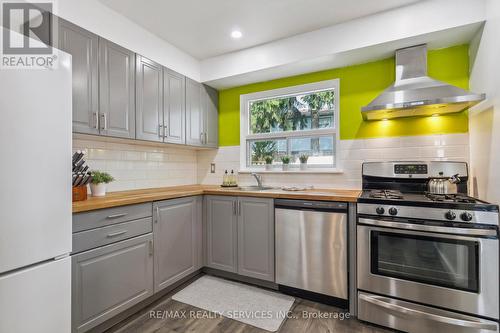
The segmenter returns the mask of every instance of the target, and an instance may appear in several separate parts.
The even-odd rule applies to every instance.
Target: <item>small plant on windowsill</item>
[[[110,182],[114,181],[114,179],[109,173],[103,172],[96,170],[92,171],[91,172],[92,180],[90,185],[92,196],[105,196],[106,192],[106,184],[110,183]]]
[[[281,157],[282,165],[282,170],[284,171],[288,171],[289,169],[290,157],[285,155]]]
[[[302,154],[299,156],[300,164],[300,170],[307,170],[307,163],[309,156],[306,154]]]
[[[273,156],[265,156],[264,161],[265,159],[265,170],[268,171],[272,170],[272,166],[273,166],[272,164],[274,159]]]

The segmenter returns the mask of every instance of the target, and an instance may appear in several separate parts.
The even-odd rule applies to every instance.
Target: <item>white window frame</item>
[[[340,92],[340,88],[339,79],[332,79],[323,81],[300,85],[240,95],[240,173],[258,172],[275,173],[342,173],[339,155],[340,149],[339,118],[340,110],[339,106]],[[309,130],[281,132],[250,134],[249,109],[250,102],[257,100],[268,99],[324,91],[326,90],[334,90],[335,95],[334,102],[334,128],[325,128]],[[280,139],[294,137],[327,136],[334,136],[335,148],[335,167],[327,168],[316,167],[305,170],[299,170],[299,168],[290,168],[290,171],[283,171],[275,167],[272,171],[265,171],[263,167],[251,167],[247,166],[247,155],[248,145],[247,140],[271,139]]]

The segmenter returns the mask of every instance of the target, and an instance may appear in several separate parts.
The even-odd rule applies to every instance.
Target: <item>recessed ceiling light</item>
[[[432,117],[438,117],[440,115],[438,114],[432,114]]]
[[[231,37],[234,39],[238,39],[242,37],[242,32],[238,30],[233,30],[231,33]]]

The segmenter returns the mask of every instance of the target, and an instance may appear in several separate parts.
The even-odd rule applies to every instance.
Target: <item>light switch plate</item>
[[[211,163],[210,170],[211,173],[215,173],[215,163]]]

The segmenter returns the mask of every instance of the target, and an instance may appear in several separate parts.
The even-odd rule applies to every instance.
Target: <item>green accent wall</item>
[[[239,120],[240,108],[239,103],[241,94],[244,94],[331,79],[340,79],[340,139],[356,139],[382,137],[459,133],[468,133],[468,116],[467,112],[436,117],[417,117],[405,118],[383,121],[363,121],[361,114],[361,107],[367,104],[395,80],[394,57],[386,59],[363,64],[311,73],[252,84],[227,89],[219,91],[219,142],[220,146],[240,145]],[[428,75],[439,80],[467,89],[469,82],[469,45],[464,45],[428,51]]]

